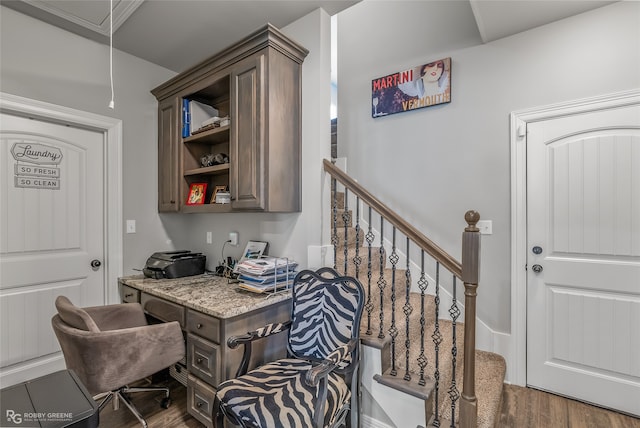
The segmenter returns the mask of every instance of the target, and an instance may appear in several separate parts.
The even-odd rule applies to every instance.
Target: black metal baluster
[[[345,188],[344,195],[344,205],[343,209],[344,209],[342,216],[344,233],[344,246],[343,250],[344,260],[344,269],[343,274],[347,276],[348,262],[348,247],[349,249],[348,240],[348,216],[349,218],[348,211],[348,190],[349,189]]]
[[[331,179],[332,195],[332,218],[333,224],[331,240],[334,256],[333,269],[337,271],[337,247],[338,243],[337,228],[337,207],[338,203],[337,192],[337,180],[334,178]]]
[[[379,267],[379,278],[377,284],[378,284],[380,301],[379,314],[379,322],[380,320],[378,338],[382,340],[385,336],[384,331],[384,290],[386,286],[386,280],[384,274],[385,263],[384,236],[384,219],[381,215],[380,220],[380,236],[379,259],[380,266]]]
[[[372,267],[372,243],[374,239],[374,235],[372,231],[372,209],[370,206],[368,209],[368,231],[366,235],[366,240],[368,244],[367,271],[367,299],[365,307],[367,314],[367,326],[366,335],[372,335],[371,324],[371,314],[373,310],[373,306],[371,296],[371,289]]]
[[[436,261],[436,269],[435,300],[434,298],[435,306],[435,319],[434,330],[432,337],[435,347],[435,362],[434,381],[435,379],[434,398],[435,408],[433,426],[436,427],[440,427],[439,410],[439,382],[440,378],[439,361],[439,348],[442,341],[442,337],[439,326],[439,307],[440,299],[439,294],[440,290],[439,275],[440,263]]]
[[[461,313],[457,305],[456,286],[456,276],[453,275],[453,301],[449,312],[452,322],[452,338],[453,342],[451,351],[452,355],[452,381],[448,393],[451,400],[451,428],[455,428],[455,412],[456,402],[459,398],[460,395],[456,383],[457,348],[456,339],[456,330],[457,320]]]
[[[428,361],[425,355],[425,328],[426,324],[425,313],[425,293],[428,286],[424,269],[424,250],[421,250],[421,270],[420,279],[418,280],[418,284],[421,294],[420,331],[420,354],[418,358],[418,363],[420,370],[420,374],[419,385],[423,386],[426,384],[425,375],[425,369],[428,364]]]
[[[404,376],[404,380],[409,381],[411,380],[411,375],[409,371],[410,367],[409,361],[410,355],[410,348],[411,344],[410,337],[410,316],[413,310],[413,309],[410,303],[411,276],[410,267],[410,242],[409,238],[406,238],[406,257],[405,284],[405,303],[403,307],[403,311],[405,316],[405,366],[406,368]]]
[[[394,226],[392,230],[392,250],[390,258],[392,274],[391,285],[391,324],[389,329],[389,333],[391,337],[391,368],[390,375],[397,376],[396,361],[396,338],[398,334],[398,330],[396,326],[396,266],[399,259],[396,249],[396,227]]]
[[[361,231],[360,224],[360,199],[358,196],[356,199],[356,212],[355,235],[356,233],[355,242],[355,256],[353,261],[355,268],[355,278],[359,280],[359,270],[362,260],[360,256],[360,229]]]

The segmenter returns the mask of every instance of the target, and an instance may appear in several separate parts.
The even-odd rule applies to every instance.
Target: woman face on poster
[[[431,63],[424,65],[421,72],[423,80],[427,83],[433,83],[438,81],[442,75],[444,71],[444,61],[436,61]]]

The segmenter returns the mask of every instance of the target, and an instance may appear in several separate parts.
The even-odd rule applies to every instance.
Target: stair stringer
[[[426,426],[426,414],[425,401],[421,399],[389,387],[374,380],[374,375],[381,375],[383,371],[382,350],[376,347],[361,344],[361,388],[364,394],[368,395],[373,401],[371,408],[375,407],[383,411],[385,416],[362,413],[362,428],[373,428],[396,427],[400,428]]]

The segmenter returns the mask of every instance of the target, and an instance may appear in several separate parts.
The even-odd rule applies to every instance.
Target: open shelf
[[[216,165],[208,167],[202,167],[194,169],[186,170],[183,174],[184,176],[201,175],[213,175],[226,174],[229,172],[230,164],[226,163],[227,164]]]
[[[218,204],[212,203],[214,204],[189,205],[185,205],[181,208],[183,213],[224,213],[231,212],[231,204]]]
[[[219,127],[200,132],[183,139],[184,144],[185,143],[216,144],[226,142],[229,140],[229,135],[230,125]]]

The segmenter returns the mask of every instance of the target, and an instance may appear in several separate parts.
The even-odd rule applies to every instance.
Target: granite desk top
[[[291,291],[284,291],[273,294],[259,294],[240,289],[237,284],[231,283],[225,278],[205,274],[174,279],[153,279],[138,275],[123,277],[119,278],[119,282],[133,288],[209,315],[224,319],[229,318],[290,299]]]

